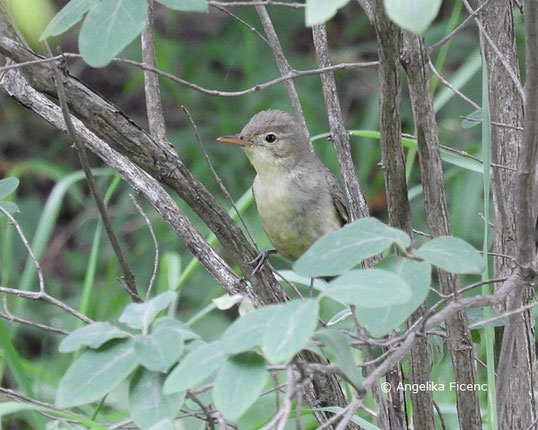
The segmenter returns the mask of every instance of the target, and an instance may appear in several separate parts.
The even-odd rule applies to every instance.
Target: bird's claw
[[[270,255],[276,253],[276,250],[268,250],[260,252],[253,260],[252,260],[247,263],[254,266],[255,264],[255,268],[253,270],[252,275],[253,275],[260,271]]]

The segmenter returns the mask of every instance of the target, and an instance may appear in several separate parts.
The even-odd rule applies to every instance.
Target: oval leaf
[[[163,310],[171,304],[175,300],[177,293],[171,291],[167,291],[144,303],[132,303],[128,305],[120,316],[119,321],[134,329],[139,329],[146,331],[149,326],[153,321],[159,312]]]
[[[357,387],[361,384],[362,376],[353,358],[353,353],[346,336],[336,329],[324,329],[316,333],[315,338],[321,341],[327,349],[329,349],[333,354],[335,358],[335,363],[345,374],[352,383]]]
[[[171,9],[176,10],[182,11],[201,12],[208,12],[208,5],[207,0],[156,0],[160,3],[166,6]]]
[[[69,368],[60,381],[56,397],[56,407],[67,408],[88,403],[98,400],[107,394],[128,376],[136,367],[137,363],[132,340],[124,340],[110,346],[105,347],[99,350],[89,350],[83,353]]]
[[[135,337],[134,349],[138,360],[140,364],[149,370],[160,372],[167,372],[170,367],[177,361],[183,352],[184,342],[182,337],[174,330],[166,326],[160,328],[155,330],[148,336],[139,335]]]
[[[484,262],[482,257],[475,248],[462,239],[450,236],[442,236],[431,240],[420,247],[415,253],[415,255],[440,268],[449,272],[461,274],[481,274],[484,269]]]
[[[385,335],[397,328],[406,321],[409,316],[422,304],[428,295],[431,282],[431,265],[426,262],[421,262],[400,257],[394,256],[389,256],[382,261],[377,267],[393,273],[406,282],[411,289],[412,294],[409,300],[400,304],[381,308],[369,308],[357,306],[356,314],[359,321],[370,333],[373,336],[380,337]]]
[[[246,351],[260,344],[264,333],[274,312],[276,312],[277,307],[273,305],[261,308],[249,313],[244,316],[237,319],[226,329],[221,338],[224,350],[228,353],[235,354]]]
[[[196,339],[200,337],[197,333],[192,330],[187,324],[172,317],[164,317],[156,320],[153,324],[153,331],[155,331],[166,327],[168,329],[173,331],[184,340]]]
[[[293,268],[298,274],[309,277],[332,276],[342,274],[355,266],[365,259],[373,256],[383,251],[395,242],[406,249],[411,243],[409,236],[404,232],[389,226],[374,218],[362,218],[334,232],[328,233],[312,245],[302,257],[294,264]]]
[[[347,4],[350,0],[333,0],[329,1],[325,0],[306,0],[305,19],[306,26],[310,27],[316,25],[323,24],[334,16],[338,10]]]
[[[346,304],[372,308],[380,308],[403,303],[411,299],[411,290],[408,284],[403,280],[397,276],[387,271],[378,269],[370,269],[366,270],[358,270],[350,271],[331,281],[328,288],[321,294]]]
[[[257,399],[265,385],[267,377],[267,373],[264,359],[258,354],[251,352],[248,352],[230,357],[221,368],[218,373],[213,390],[213,399],[215,406],[221,413],[225,419],[232,421],[237,420]]]
[[[17,205],[9,201],[0,201],[0,207],[4,210],[10,214],[12,214],[20,212],[20,211]],[[0,212],[0,217],[5,216],[3,212]]]
[[[92,6],[96,4],[98,0],[71,0],[66,6],[59,11],[49,23],[40,36],[40,42],[48,38],[48,37],[62,34],[82,19],[82,17],[86,12],[90,10]]]
[[[186,390],[191,388],[212,374],[224,361],[226,357],[224,353],[221,341],[201,345],[186,355],[172,371],[166,379],[163,389],[164,394],[169,394]]]
[[[319,310],[319,303],[311,299],[298,299],[276,306],[263,337],[262,348],[264,355],[269,362],[273,364],[289,361],[298,352],[305,346],[316,328]]]
[[[67,337],[63,339],[59,346],[59,351],[65,353],[76,351],[82,346],[88,346],[91,348],[96,349],[102,346],[103,344],[112,339],[129,337],[129,333],[121,330],[117,327],[112,325],[107,322],[97,322],[80,328],[70,333]]]
[[[131,42],[138,36],[145,27],[147,11],[146,0],[114,0],[112,1],[101,1],[91,8],[82,26],[79,36],[79,50],[85,61],[92,67],[104,67]]]
[[[129,407],[130,415],[137,426],[143,430],[149,429],[153,426],[165,420],[170,420],[174,418],[183,403],[185,397],[185,393],[179,393],[168,395],[164,395],[162,391],[162,387],[164,375],[157,373],[151,372],[141,369],[131,380],[129,392]]]
[[[5,197],[15,191],[19,184],[19,180],[15,177],[9,177],[0,180],[0,199],[4,198]]]
[[[399,26],[416,34],[421,34],[426,30],[436,17],[441,6],[442,0],[384,0],[385,10],[389,18]]]

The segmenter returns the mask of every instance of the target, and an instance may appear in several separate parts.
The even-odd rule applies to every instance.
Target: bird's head
[[[308,139],[300,125],[290,116],[286,113],[278,110],[266,110],[254,115],[238,135],[221,136],[217,140],[241,146],[252,164],[258,173],[280,167],[291,168],[304,158],[310,155]]]

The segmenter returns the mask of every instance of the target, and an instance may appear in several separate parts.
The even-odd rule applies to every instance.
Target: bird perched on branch
[[[278,110],[267,110],[255,114],[239,134],[219,137],[218,141],[234,144],[242,148],[257,173],[253,185],[253,191],[262,225],[277,252],[292,261],[296,260],[318,239],[325,234],[338,229],[349,220],[344,195],[336,178],[311,151],[308,138],[299,124],[286,113]],[[261,253],[256,260],[258,270],[267,258],[269,252]]]

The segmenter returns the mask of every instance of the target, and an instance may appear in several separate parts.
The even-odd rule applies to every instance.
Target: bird
[[[350,219],[344,194],[336,177],[310,149],[309,139],[303,128],[288,114],[282,111],[273,109],[260,112],[253,116],[239,134],[217,137],[218,141],[237,145],[243,150],[256,172],[252,188],[262,226],[275,250],[293,263],[306,252],[310,246],[326,233],[340,229]],[[253,262],[257,265],[255,271],[259,270],[274,250],[261,252]]]

